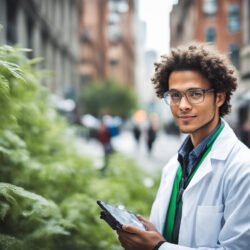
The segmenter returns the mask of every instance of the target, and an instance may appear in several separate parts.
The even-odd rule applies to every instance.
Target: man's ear
[[[226,93],[224,92],[219,92],[217,93],[216,94],[216,103],[217,107],[221,107],[224,103],[226,98]]]

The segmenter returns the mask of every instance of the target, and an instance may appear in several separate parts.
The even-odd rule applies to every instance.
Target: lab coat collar
[[[204,160],[194,176],[186,189],[186,191],[187,191],[195,185],[202,179],[213,171],[212,160],[220,160],[222,161],[226,159],[237,141],[237,138],[235,134],[226,121],[223,120],[225,126],[214,143],[212,147],[211,151]]]
[[[225,160],[230,152],[237,141],[238,140],[235,134],[228,124],[224,119],[223,121],[225,125],[225,126],[221,133],[216,140],[212,148],[211,155],[211,159],[221,160]]]

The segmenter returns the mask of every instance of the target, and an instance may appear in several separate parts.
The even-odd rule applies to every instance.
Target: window
[[[237,69],[239,69],[240,65],[240,49],[238,44],[237,43],[233,43],[229,45],[229,49],[231,62],[232,62]]]
[[[63,87],[64,98],[67,99],[75,100],[76,98],[76,92],[75,88],[71,85],[65,84],[67,85]]]
[[[28,58],[33,58],[33,52],[34,48],[33,41],[33,27],[34,29],[33,25],[34,23],[32,19],[28,16],[26,16],[26,20],[27,36],[27,45],[26,43],[27,48],[29,48],[33,50],[28,52],[27,53]]]
[[[247,9],[248,7],[247,14],[247,19],[246,23],[248,23],[248,30],[247,33],[248,31],[247,38],[247,42],[250,43],[250,24],[249,26],[250,20],[250,1],[247,1]]]
[[[18,42],[17,35],[17,14],[19,6],[18,7],[18,2],[15,0],[9,0],[11,1],[6,1],[7,15],[7,32],[6,36],[7,40],[7,43],[13,45],[11,44],[15,44]]]
[[[109,62],[111,66],[117,66],[119,64],[119,60],[117,59],[113,59],[115,58],[111,59],[110,60]]]
[[[81,85],[85,85],[93,80],[93,76],[89,74],[82,74],[80,77],[80,79]]]
[[[208,27],[210,28],[207,28],[205,36],[206,41],[212,43],[216,40],[216,29],[212,27]]]
[[[228,19],[228,27],[230,32],[238,32],[240,29],[240,8],[238,4],[231,4],[230,6],[229,4]]]
[[[109,25],[115,25],[119,23],[120,21],[120,15],[116,13],[112,12],[114,13],[109,13],[108,17],[108,21]]]
[[[80,38],[82,43],[83,42],[91,42],[93,38],[93,37],[90,31],[86,30],[84,30],[81,35]]]
[[[108,28],[108,34],[109,40],[110,42],[115,44],[116,43],[120,42],[122,39],[122,34],[119,26],[117,25],[109,25]]]
[[[215,15],[217,13],[218,5],[217,0],[204,0],[203,3],[203,11],[205,15]]]
[[[108,4],[108,8],[110,12],[124,13],[128,11],[129,7],[128,2],[127,0],[109,0]]]

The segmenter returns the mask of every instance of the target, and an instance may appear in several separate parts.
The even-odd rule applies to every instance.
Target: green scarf
[[[166,218],[164,228],[163,235],[167,241],[171,241],[173,234],[174,225],[177,207],[182,205],[182,201],[181,200],[179,201],[177,200],[180,189],[180,185],[183,175],[182,169],[181,165],[179,165],[175,178],[173,186],[169,204]],[[224,127],[224,126],[223,122],[209,142],[206,147],[206,149],[197,165],[195,167],[188,179],[187,182],[186,186],[188,185],[198,169],[208,154],[211,150],[212,146],[216,139],[219,135]]]

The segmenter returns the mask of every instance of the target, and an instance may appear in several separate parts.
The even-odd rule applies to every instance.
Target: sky
[[[177,3],[177,0],[139,0],[139,15],[140,19],[145,21],[147,25],[146,44],[146,49],[152,49],[156,50],[158,54],[166,54],[169,48],[169,38],[170,34],[169,27],[169,14],[172,8],[173,3]]]

